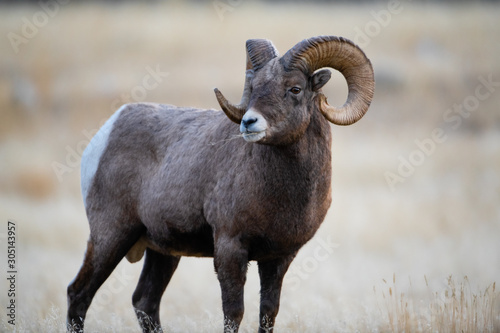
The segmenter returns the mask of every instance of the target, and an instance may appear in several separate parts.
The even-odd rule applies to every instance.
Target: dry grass
[[[457,280],[450,275],[443,283],[444,287],[436,291],[430,287],[425,274],[423,279],[427,288],[427,295],[419,295],[414,293],[410,278],[408,288],[403,292],[398,291],[399,287],[394,274],[391,285],[383,278],[383,285],[380,291],[373,287],[375,297],[383,303],[379,307],[382,316],[386,317],[386,326],[381,330],[396,332],[498,332],[500,323],[498,316],[500,295],[496,289],[494,282],[482,290],[472,287],[467,276]]]
[[[470,5],[454,7],[405,3],[403,12],[395,16],[365,48],[375,67],[377,86],[372,108],[361,122],[347,128],[333,127],[333,206],[315,238],[302,249],[286,276],[277,332],[500,332],[498,280],[500,273],[500,145],[500,92],[496,90],[455,129],[443,118],[447,110],[474,93],[480,78],[490,75],[500,82],[500,46],[498,42],[500,6],[492,5]],[[238,100],[243,84],[244,40],[258,36],[271,39],[282,53],[303,38],[327,33],[355,39],[355,27],[364,28],[373,18],[370,12],[386,9],[387,3],[359,6],[260,5],[246,0],[220,21],[211,4],[190,7],[177,2],[142,5],[131,3],[113,6],[82,4],[65,6],[15,55],[7,38],[0,38],[0,220],[16,220],[18,231],[17,332],[63,332],[66,307],[65,288],[79,269],[89,233],[79,189],[79,168],[77,163],[58,179],[51,163],[71,164],[88,140],[86,133],[95,131],[112,112],[116,104],[129,101],[131,91],[142,84],[148,66],[170,74],[145,96],[145,100],[186,106],[217,107],[212,87],[217,86],[232,100]],[[166,332],[219,332],[222,325],[220,292],[210,259],[183,258],[163,298],[161,316]],[[90,332],[138,332],[138,328],[130,299],[142,267],[122,262],[98,293],[90,309],[87,326]],[[414,141],[428,139],[435,128],[443,128],[448,138],[391,192],[383,173],[397,172],[401,157],[407,158],[417,147]],[[257,330],[259,278],[255,264],[250,265],[246,291],[246,311],[242,326],[243,333]],[[0,35],[20,31],[23,17],[30,19],[40,8],[36,6],[0,7]],[[325,90],[332,104],[341,104],[347,93],[342,76],[335,74]],[[6,295],[2,281],[0,293],[0,331],[13,331],[5,316]],[[326,257],[316,258],[317,248],[328,241],[335,244]]]

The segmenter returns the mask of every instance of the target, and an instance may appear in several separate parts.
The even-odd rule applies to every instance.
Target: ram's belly
[[[154,232],[148,231],[143,238],[145,241],[145,245],[153,250],[166,255],[204,257],[213,257],[214,251],[214,243],[212,230],[210,226],[206,224],[201,228],[194,230],[186,231],[170,228],[161,232]]]
[[[165,255],[199,257],[214,257],[214,241],[211,228],[208,226],[199,230],[188,232],[181,232],[177,230],[168,232],[168,236],[165,237],[166,232],[161,235],[148,233],[141,238],[127,254],[127,259],[131,262],[135,262],[141,259],[145,249],[148,248]],[[275,258],[286,256],[296,253],[302,244],[282,246],[279,241],[275,243],[264,237],[256,237],[247,240],[248,260],[252,261],[271,260]]]

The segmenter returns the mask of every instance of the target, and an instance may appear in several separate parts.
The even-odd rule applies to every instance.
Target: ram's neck
[[[288,160],[290,163],[307,164],[313,164],[311,166],[322,168],[326,167],[330,168],[331,152],[331,132],[330,125],[326,119],[321,114],[318,109],[314,111],[311,120],[311,121],[304,135],[297,141],[289,145],[277,146],[266,146],[270,149],[262,149],[263,154],[267,153],[273,156]]]
[[[252,165],[256,167],[255,177],[260,179],[263,191],[287,197],[292,201],[308,201],[319,192],[329,192],[331,179],[331,136],[330,125],[318,111],[318,116],[313,118],[309,127],[303,137],[293,144],[284,146],[270,146],[255,144],[247,145],[248,153],[253,160]],[[320,187],[317,182],[323,183]]]
[[[329,124],[319,113],[319,117],[315,117],[304,136],[296,143],[286,146],[276,146],[252,145],[252,154],[257,158],[259,163],[253,176],[257,183],[254,193],[259,202],[252,206],[254,211],[257,206],[260,213],[272,222],[267,233],[279,235],[302,244],[312,237],[323,220],[331,202],[331,133]]]

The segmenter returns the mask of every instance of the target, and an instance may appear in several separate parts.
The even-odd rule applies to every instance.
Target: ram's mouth
[[[242,133],[241,134],[244,140],[248,142],[256,142],[264,138],[266,134],[265,135],[265,130],[261,131],[255,132],[250,131],[246,131]]]

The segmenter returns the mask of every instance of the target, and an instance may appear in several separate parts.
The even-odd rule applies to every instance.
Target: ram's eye
[[[301,92],[301,88],[297,87],[292,87],[290,90],[292,93],[296,95],[300,93]]]

